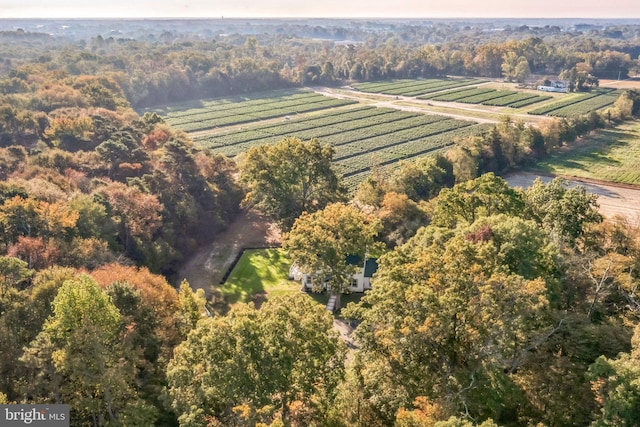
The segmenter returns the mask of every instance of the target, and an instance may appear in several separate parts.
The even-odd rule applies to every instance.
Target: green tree
[[[602,216],[598,213],[597,196],[586,192],[583,186],[569,188],[567,182],[560,178],[556,178],[547,184],[538,178],[534,183],[524,194],[527,216],[535,221],[549,233],[552,238],[559,242],[574,246],[583,235],[587,225],[602,222]]]
[[[4,256],[0,256],[0,305],[8,292],[9,293],[11,289],[17,289],[18,287],[27,283],[33,274],[33,271],[29,269],[27,263],[17,258]]]
[[[136,372],[134,355],[127,353],[123,344],[124,332],[120,313],[111,300],[89,276],[82,275],[75,279],[66,281],[59,290],[53,302],[53,314],[45,323],[42,331],[25,351],[21,359],[31,372],[29,397],[37,400],[44,399],[51,402],[64,402],[70,404],[77,424],[90,423],[95,426],[101,426],[118,421],[125,413],[129,419],[137,411],[146,415],[137,426],[153,424],[156,412],[136,396],[135,384]]]
[[[435,202],[432,219],[433,223],[440,226],[454,227],[458,222],[465,221],[472,224],[479,217],[503,213],[516,215],[522,212],[524,205],[521,193],[509,187],[506,181],[492,173],[487,173],[473,180],[458,184],[450,189],[444,188]]]
[[[202,318],[205,313],[205,308],[206,300],[203,289],[199,289],[194,293],[186,279],[181,282],[178,297],[178,314],[180,325],[181,333],[186,337],[190,331],[196,327],[198,321]]]
[[[327,204],[341,200],[344,196],[344,190],[332,166],[333,149],[328,145],[322,145],[315,138],[305,143],[297,138],[287,138],[275,144],[253,147],[247,152],[241,167],[241,179],[247,187],[245,203],[256,206],[281,223],[285,231],[291,227],[295,219],[304,212],[311,212],[324,208]]]
[[[454,186],[453,166],[447,158],[441,155],[435,155],[421,158],[416,161],[403,163],[393,178],[392,188],[397,192],[406,194],[412,201],[427,200],[436,197],[442,188]]]
[[[379,229],[379,224],[374,218],[370,219],[363,213],[356,208],[350,205],[335,203],[318,212],[304,214],[296,220],[290,232],[283,237],[283,248],[287,251],[292,262],[302,270],[311,275],[315,286],[321,286],[326,283],[330,292],[339,298],[340,294],[348,289],[351,277],[357,267],[347,263],[347,257],[351,255],[357,255],[364,260],[368,250],[373,250],[374,238],[377,234]],[[335,308],[340,308],[339,299]]]
[[[228,425],[237,417],[237,412],[246,412],[265,422],[271,422],[276,415],[286,424],[294,417],[290,409],[300,404],[313,414],[312,419],[320,420],[327,409],[338,382],[342,377],[345,347],[332,329],[333,318],[323,307],[301,293],[269,299],[259,310],[247,305],[239,305],[224,317],[207,318],[200,321],[184,343],[178,346],[168,368],[169,394],[181,426],[205,426],[212,421]]]
[[[614,360],[601,355],[589,369],[589,376],[596,395],[596,399],[600,411],[592,425],[597,427],[612,426],[635,426],[640,424],[640,326],[636,326],[632,342],[632,351],[628,353],[622,353]]]
[[[349,305],[343,315],[355,317],[362,320],[355,333],[361,349],[354,363],[367,405],[372,405],[381,419],[392,419],[399,408],[407,407],[417,398],[424,395],[430,402],[444,403],[448,409],[447,416],[461,412],[477,418],[514,419],[525,403],[523,396],[513,382],[512,374],[520,369],[530,350],[546,339],[553,328],[547,318],[548,309],[547,284],[537,275],[547,267],[533,258],[548,251],[546,240],[533,222],[498,216],[480,219],[477,223],[449,231],[430,226],[421,229],[415,237],[381,258],[375,285],[364,297],[358,306]],[[531,257],[529,266],[522,265],[520,257],[530,251],[538,255]]]

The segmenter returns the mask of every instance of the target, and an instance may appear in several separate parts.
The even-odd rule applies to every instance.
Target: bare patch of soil
[[[280,230],[275,223],[259,213],[252,211],[243,211],[234,220],[225,231],[218,235],[213,242],[198,249],[183,265],[180,269],[177,276],[178,282],[186,279],[193,289],[203,289],[208,299],[214,294],[215,287],[219,284],[226,272],[243,248],[276,247],[281,244]]]

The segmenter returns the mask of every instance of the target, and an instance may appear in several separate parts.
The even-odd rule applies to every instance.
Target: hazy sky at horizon
[[[473,18],[527,17],[532,18],[640,18],[640,0],[615,0],[603,1],[585,0],[581,2],[549,0],[406,0],[330,0],[312,1],[290,0],[102,0],[0,0],[0,18],[74,18],[97,17],[107,18],[136,17],[196,17],[200,18],[237,17],[299,17],[334,18],[338,17],[403,18],[448,18],[452,17]]]

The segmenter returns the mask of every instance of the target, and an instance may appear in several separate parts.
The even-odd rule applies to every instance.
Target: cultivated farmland
[[[335,149],[335,161],[338,171],[346,177],[366,172],[375,166],[392,164],[404,159],[431,153],[454,144],[456,139],[480,132],[485,128],[469,121],[452,119],[444,116],[430,115],[406,112],[393,109],[369,107],[346,109],[337,109],[318,116],[256,126],[249,129],[195,137],[193,141],[213,152],[233,157],[246,151],[252,146],[275,143],[285,137],[298,137],[302,139],[318,138],[321,142],[331,144]]]
[[[570,95],[558,101],[534,110],[528,112],[529,114],[542,115],[549,115],[561,117],[573,117],[577,116],[601,109],[613,104],[617,98],[621,95],[622,91],[610,89],[599,89],[588,93]]]
[[[304,140],[318,138],[321,143],[331,144],[335,149],[334,159],[336,168],[347,180],[348,186],[354,186],[363,179],[371,168],[396,164],[401,160],[437,152],[454,144],[457,139],[482,132],[486,127],[471,121],[436,115],[432,115],[364,105],[355,106],[356,101],[329,98],[319,94],[298,90],[288,91],[278,91],[272,98],[261,94],[243,99],[223,99],[184,104],[182,109],[175,105],[163,110],[166,120],[173,126],[190,133],[195,143],[216,153],[232,157],[242,154],[254,146],[274,143],[286,137],[297,137]],[[460,84],[460,81],[444,81],[448,84]],[[305,114],[290,114],[294,110]]]
[[[170,111],[165,114],[165,119],[169,124],[186,132],[193,132],[281,117],[288,116],[352,104],[356,101],[329,98],[309,91],[299,90],[281,91],[269,97],[262,93],[244,98],[223,99],[204,101],[197,106],[192,103],[185,104],[186,109],[179,109],[179,106],[173,106]],[[163,114],[164,110],[151,110]]]
[[[371,82],[355,84],[352,87],[362,92],[379,93],[390,95],[415,96],[466,86],[479,83],[481,81],[474,79],[429,79],[425,80],[396,80],[388,82]]]
[[[507,90],[498,90],[490,88],[483,88],[474,87],[448,91],[441,93],[421,96],[417,99],[424,99],[436,101],[453,102],[458,102],[472,104],[479,104],[491,106],[508,106],[514,108],[518,108],[540,102],[552,98],[549,96],[543,96],[528,92],[522,92]]]

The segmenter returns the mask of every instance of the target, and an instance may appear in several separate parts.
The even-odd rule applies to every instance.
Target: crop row
[[[542,96],[538,95],[537,97],[533,98],[524,99],[524,100],[517,102],[513,102],[507,105],[511,108],[519,108],[523,107],[544,101],[545,101],[552,98],[551,96]]]
[[[375,117],[374,121],[368,120],[363,120],[346,126],[339,124],[335,126],[328,126],[318,129],[311,129],[304,132],[294,134],[302,139],[321,138],[325,143],[329,137],[339,139],[334,145],[340,145],[344,139],[353,141],[368,137],[371,135],[383,135],[396,132],[407,129],[413,129],[433,123],[442,121],[442,117],[433,115],[405,116],[391,113],[382,117],[385,121],[379,120],[379,117]]]
[[[395,131],[389,134],[359,140],[336,146],[334,158],[337,161],[365,153],[369,153],[414,140],[423,139],[427,137],[460,128],[470,126],[472,122],[450,119],[448,120],[442,120],[426,125]]]
[[[491,89],[483,88],[471,87],[473,88],[467,88],[450,91],[440,94],[430,95],[426,95],[418,98],[421,99],[428,99],[436,101],[456,101],[463,98],[496,91],[495,89]]]
[[[587,100],[593,98],[607,94],[611,93],[614,89],[601,89],[588,93],[583,93],[568,97],[564,99],[546,106],[533,110],[528,112],[528,114],[539,115],[549,114],[553,111],[558,110],[562,108],[570,105],[579,103]]]
[[[306,138],[299,134],[305,132],[312,132],[315,137],[326,134],[343,132],[347,130],[361,128],[396,121],[416,116],[415,114],[407,113],[391,109],[378,109],[370,106],[371,110],[350,112],[344,113],[340,116],[334,115],[307,120],[302,123],[291,122],[274,124],[263,126],[247,131],[239,131],[218,136],[210,136],[195,140],[199,143],[211,147],[234,145],[240,143],[252,142],[253,144],[270,143],[274,137],[281,138],[294,134],[302,138]],[[351,113],[360,113],[358,115]]]
[[[475,125],[440,133],[420,139],[399,143],[376,151],[346,158],[335,163],[337,171],[347,177],[370,169],[375,166],[385,166],[406,159],[430,153],[445,147],[453,145],[458,139],[477,134],[487,128],[482,125]]]
[[[478,82],[475,80],[465,80],[463,81],[453,81],[449,83],[449,84],[431,87],[425,87],[418,90],[406,91],[400,95],[411,97],[422,95],[430,93],[435,93],[440,92],[445,90],[468,86]]]
[[[284,96],[267,98],[261,98],[253,100],[230,102],[226,100],[222,100],[218,102],[210,102],[200,107],[179,111],[174,111],[165,115],[169,119],[176,120],[198,115],[212,111],[231,111],[253,107],[258,108],[262,108],[266,105],[277,103],[296,102],[301,103],[307,100],[323,96],[312,92],[304,92]]]
[[[457,102],[472,104],[481,104],[487,101],[507,96],[509,96],[514,92],[510,91],[505,91],[497,90],[495,91],[476,95],[467,97],[457,100]]]
[[[322,143],[338,146],[369,138],[387,135],[407,129],[411,129],[422,126],[426,126],[439,121],[448,119],[442,116],[416,114],[401,112],[397,112],[402,114],[388,113],[394,121],[366,125],[359,128],[347,127],[338,128],[335,126],[327,126],[320,128],[303,132],[294,132],[290,134],[281,134],[259,139],[252,140],[231,145],[211,147],[211,151],[232,157],[246,151],[251,147],[257,145],[274,143],[286,136],[295,136],[303,139],[320,138]]]
[[[273,123],[266,124],[248,129],[244,128],[221,134],[219,133],[202,135],[191,138],[196,142],[209,146],[226,145],[231,145],[241,142],[267,137],[275,133],[287,133],[340,123],[340,122],[356,120],[367,117],[374,117],[382,114],[386,114],[389,110],[366,106],[348,110],[337,108],[323,114],[318,117],[308,117],[285,120]]]
[[[250,102],[261,100],[285,99],[285,98],[300,94],[308,94],[313,92],[303,89],[280,89],[253,93],[249,95],[240,95],[222,98],[201,99],[185,101],[174,103],[160,107],[153,107],[144,111],[155,112],[162,115],[178,114],[187,110],[207,108],[215,108],[224,105],[230,105],[239,103]]]
[[[254,111],[250,114],[247,113],[243,114],[238,113],[234,115],[204,120],[197,122],[187,123],[180,125],[173,125],[187,132],[192,132],[210,129],[218,127],[241,124],[283,116],[314,111],[357,103],[356,101],[337,99],[327,99],[319,102],[307,103],[301,105],[289,106],[285,108],[270,108],[259,111]]]
[[[535,98],[540,98],[540,96],[535,94],[529,93],[525,93],[511,92],[511,94],[498,98],[490,100],[483,102],[483,105],[498,106],[508,106],[514,103]]]
[[[392,90],[409,87],[414,85],[429,86],[445,84],[453,80],[447,79],[429,79],[423,80],[405,79],[403,80],[398,80],[366,83],[354,84],[353,87],[361,91],[382,93],[383,91]]]
[[[387,83],[367,84],[353,85],[359,90],[367,92],[394,95],[415,96],[425,93],[443,90],[449,88],[469,85],[475,83],[477,80],[469,79],[431,79],[427,80],[405,80]]]
[[[615,92],[590,98],[578,103],[554,110],[549,114],[553,116],[566,117],[573,117],[589,113],[606,107],[614,103],[620,94]]]
[[[413,96],[436,92],[444,90],[464,86],[468,86],[476,82],[473,80],[453,80],[455,81],[444,82],[437,85],[418,85],[392,90],[385,91],[381,93],[392,95]]]
[[[239,114],[252,114],[266,110],[288,108],[293,108],[299,105],[311,104],[327,100],[328,98],[322,95],[316,94],[311,95],[300,98],[276,101],[265,103],[256,104],[252,103],[239,103],[232,107],[231,105],[222,107],[218,106],[217,109],[203,109],[196,113],[177,117],[166,116],[166,120],[172,125],[177,126],[199,121],[227,117]]]

